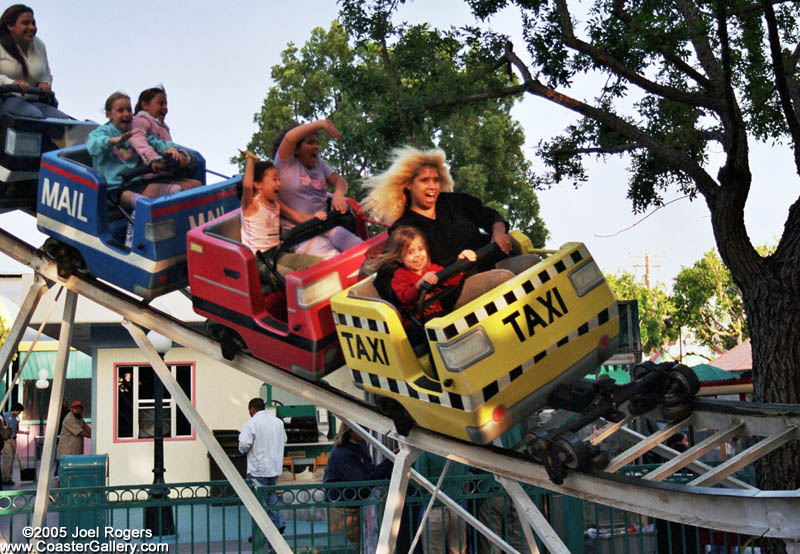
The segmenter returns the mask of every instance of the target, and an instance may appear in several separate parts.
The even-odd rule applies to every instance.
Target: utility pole
[[[657,269],[662,266],[655,264],[651,264],[650,257],[665,257],[665,254],[654,254],[646,253],[642,255],[629,255],[629,257],[636,259],[644,258],[645,264],[634,264],[633,267],[638,268],[644,268],[645,272],[645,279],[644,277],[646,288],[649,290],[651,287],[650,279],[650,275],[651,269]]]

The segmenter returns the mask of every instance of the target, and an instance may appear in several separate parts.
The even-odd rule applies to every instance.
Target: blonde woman
[[[372,190],[364,201],[365,208],[376,218],[392,225],[390,233],[402,225],[418,228],[427,239],[430,261],[445,267],[455,262],[464,250],[476,251],[490,242],[496,242],[502,252],[479,263],[477,269],[482,272],[465,280],[457,307],[473,299],[537,262],[539,257],[528,255],[510,257],[512,245],[511,238],[507,233],[508,225],[498,212],[486,206],[477,198],[468,194],[453,192],[453,181],[445,162],[445,153],[439,149],[422,150],[411,147],[404,147],[393,150],[391,166],[385,171],[369,179],[365,185]],[[375,285],[385,299],[389,293],[379,276]]]
[[[497,243],[503,253],[507,256],[511,251],[511,238],[507,233],[508,225],[498,212],[486,206],[477,198],[468,194],[453,192],[453,181],[445,162],[445,153],[439,149],[422,150],[411,147],[394,149],[390,167],[384,172],[369,179],[365,185],[372,190],[364,202],[365,208],[376,218],[392,225],[390,233],[399,226],[411,226],[420,229],[428,240],[430,257],[432,262],[446,267],[456,261],[461,252],[468,249],[475,251],[492,241]],[[482,264],[481,269],[490,269],[502,256]]]

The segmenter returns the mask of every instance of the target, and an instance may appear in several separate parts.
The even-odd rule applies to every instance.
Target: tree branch
[[[728,12],[728,15],[734,16],[747,15],[753,15],[762,11],[763,9],[763,3],[759,4],[754,4],[745,7],[741,9]],[[769,5],[777,5],[785,3],[791,3],[793,0],[769,0]]]
[[[536,95],[609,126],[635,142],[651,150],[655,154],[669,162],[676,168],[684,172],[694,180],[700,192],[709,200],[715,197],[719,187],[712,177],[698,164],[679,151],[669,147],[635,126],[613,114],[590,105],[561,93],[550,87],[544,85],[532,77],[528,68],[520,58],[513,52],[511,43],[507,43],[505,54],[522,75],[524,85],[529,93]]]
[[[387,71],[394,81],[396,86],[399,87],[403,84],[398,76],[397,76],[390,58],[385,35],[380,37],[380,48],[381,58]]]
[[[655,49],[663,56],[665,60],[674,66],[707,90],[711,89],[711,81],[704,75],[697,71],[690,65],[680,58],[675,56],[658,45]],[[636,32],[646,32],[645,30],[631,26],[632,19],[625,10],[623,4],[623,0],[614,0],[612,12],[617,18],[628,26],[629,30]]]
[[[662,85],[648,79],[636,72],[616,58],[575,36],[568,7],[565,0],[555,0],[561,23],[562,39],[566,45],[590,57],[596,62],[648,92],[670,100],[694,106],[700,106],[712,109],[718,109],[717,104],[713,96],[704,95],[686,92],[676,88]]]
[[[434,109],[442,107],[450,106],[466,102],[474,102],[483,100],[501,98],[515,95],[526,92],[527,87],[524,83],[516,86],[499,89],[495,89],[484,92],[436,102],[427,103],[422,106],[426,109]]]
[[[704,70],[711,80],[712,86],[716,86],[721,80],[722,76],[722,71],[719,64],[707,39],[706,31],[701,18],[694,4],[686,0],[678,0],[677,5],[689,27],[692,31],[691,41],[693,45],[699,61]]]
[[[429,109],[494,98],[500,98],[526,92],[535,95],[604,124],[657,155],[693,179],[699,190],[709,201],[716,197],[719,187],[713,178],[698,164],[680,151],[672,148],[614,114],[598,108],[561,93],[550,87],[546,86],[532,76],[528,67],[513,51],[513,44],[506,42],[504,57],[521,73],[522,83],[516,86],[424,104],[425,109]]]
[[[589,154],[614,154],[627,152],[642,148],[641,144],[629,143],[611,147],[598,147],[576,148],[552,150],[553,154],[562,155]]]
[[[793,107],[782,56],[778,27],[774,10],[769,0],[762,0],[762,5],[767,26],[773,70],[779,95],[781,107],[794,144],[794,154],[796,170],[800,175],[800,125],[797,120],[795,108]]]

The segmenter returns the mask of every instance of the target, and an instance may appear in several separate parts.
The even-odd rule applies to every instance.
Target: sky
[[[334,0],[297,0],[288,3],[269,0],[218,1],[206,0],[179,1],[141,0],[135,3],[92,0],[75,1],[49,0],[29,4],[35,11],[39,37],[45,42],[60,108],[75,117],[104,123],[103,103],[116,90],[126,91],[135,100],[141,90],[160,83],[166,87],[169,103],[167,119],[175,141],[200,151],[206,157],[208,168],[227,175],[237,172],[229,159],[245,146],[257,128],[253,120],[271,84],[270,68],[280,62],[280,53],[291,42],[301,47],[314,27],[328,28],[339,10]],[[702,200],[679,200],[650,214],[633,215],[627,195],[625,163],[617,158],[590,164],[589,182],[577,190],[566,184],[538,193],[542,216],[552,235],[547,246],[554,248],[568,241],[584,241],[604,271],[615,273],[625,270],[644,276],[645,254],[650,254],[651,282],[669,284],[682,267],[689,266],[715,245],[709,215]],[[755,244],[774,243],[781,234],[788,208],[798,195],[798,180],[789,151],[780,147],[752,144],[754,185],[744,214],[750,236]],[[535,155],[535,143],[556,133],[575,119],[570,112],[528,94],[512,111],[527,135],[526,153],[536,169],[543,167]],[[474,24],[463,0],[408,0],[401,6],[400,17],[411,23],[426,23],[445,28],[451,25]],[[508,9],[483,25],[510,36],[519,56],[527,58],[521,37],[520,17],[516,10]],[[32,217],[20,213],[0,214],[0,226],[37,246],[43,242]],[[0,273],[23,272],[25,268],[0,254]],[[570,92],[580,99],[590,99],[593,91],[577,89]],[[666,202],[680,196],[676,190],[665,193]]]

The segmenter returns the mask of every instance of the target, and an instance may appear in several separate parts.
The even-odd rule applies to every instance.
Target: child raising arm
[[[259,161],[255,155],[247,151],[241,151],[245,158],[245,171],[243,177],[241,232],[242,243],[256,254],[260,251],[267,253],[277,248],[280,242],[280,222],[281,206],[277,199],[281,184],[277,169],[270,161]],[[279,274],[285,275],[291,271],[305,269],[321,261],[319,257],[288,252],[284,252],[279,255],[277,267]],[[278,284],[260,256],[256,255],[256,262],[260,280],[266,286],[265,293],[277,288]]]

